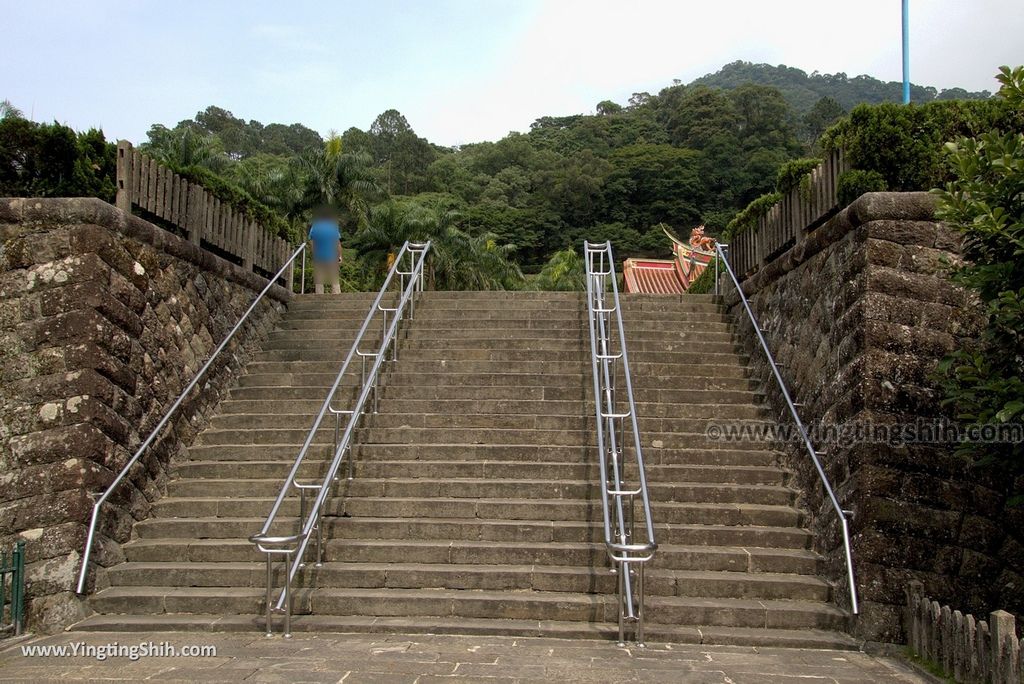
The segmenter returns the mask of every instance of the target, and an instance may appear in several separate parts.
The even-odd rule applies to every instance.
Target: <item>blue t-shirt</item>
[[[313,222],[308,236],[313,245],[313,260],[318,261],[337,261],[340,236],[340,231],[337,223],[329,219],[320,219]]]

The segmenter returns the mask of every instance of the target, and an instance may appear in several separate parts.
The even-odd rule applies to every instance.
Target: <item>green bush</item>
[[[112,202],[115,194],[116,162],[116,146],[106,141],[102,132],[94,129],[84,133],[76,133],[68,127],[57,123],[41,124],[27,120],[17,115],[8,115],[0,119],[0,196],[45,197],[70,197],[93,196]]]
[[[586,286],[586,270],[581,251],[571,248],[554,253],[535,278],[531,278],[527,289],[546,291],[583,291]]]
[[[689,294],[705,294],[713,292],[715,283],[715,263],[718,257],[711,261],[707,267],[696,280],[693,281],[685,293]],[[719,274],[726,272],[723,265],[719,265]]]
[[[887,184],[884,177],[876,171],[855,170],[844,171],[837,180],[837,194],[839,206],[845,207],[867,192],[878,192],[887,190]]]
[[[287,221],[270,208],[256,200],[238,186],[204,167],[198,166],[171,169],[191,182],[200,185],[223,202],[227,202],[261,224],[270,231],[294,244],[301,240],[301,236],[294,231]]]
[[[820,142],[825,150],[844,149],[852,168],[865,171],[874,171],[880,174],[890,191],[928,190],[952,179],[951,172],[943,162],[942,149],[945,142],[964,136],[973,136],[987,130],[1016,131],[1024,129],[1024,114],[1012,108],[1002,99],[978,101],[938,101],[920,105],[883,104],[858,106],[845,118],[824,133]]]
[[[940,200],[938,217],[963,232],[965,265],[955,273],[958,281],[975,291],[983,304],[987,320],[976,343],[962,346],[939,363],[938,378],[945,395],[944,405],[951,407],[959,420],[968,425],[1006,425],[1024,430],[1024,239],[1024,132],[1005,133],[997,129],[973,138],[962,138],[947,145],[947,169],[953,180],[936,192]],[[1007,467],[1010,477],[1024,475],[1024,443],[983,443],[967,442],[960,445],[959,451],[984,463]],[[1003,104],[1019,113],[1024,112],[1024,66],[1014,70],[1004,67],[998,78],[1004,84],[999,94]],[[1024,492],[1018,492],[1017,502],[1024,503]]]
[[[822,160],[817,158],[802,158],[787,162],[781,166],[778,172],[776,182],[776,191],[783,195],[799,185],[802,180],[821,164]]]
[[[782,199],[782,195],[777,192],[765,194],[754,200],[736,215],[723,232],[723,240],[727,242],[734,237],[755,226],[758,220],[763,216],[777,203]]]

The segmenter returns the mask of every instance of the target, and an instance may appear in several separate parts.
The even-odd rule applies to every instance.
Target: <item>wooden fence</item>
[[[849,169],[843,150],[835,150],[796,187],[792,189],[759,220],[757,225],[734,237],[729,248],[730,263],[740,280],[761,268],[770,260],[803,239],[810,232],[822,224],[838,210],[837,186],[840,174]]]
[[[288,242],[270,231],[240,210],[216,197],[200,185],[189,181],[137,150],[128,141],[119,141],[117,148],[116,171],[117,191],[116,206],[129,213],[133,206],[161,219],[182,231],[193,244],[217,252],[235,261],[247,270],[270,274],[276,273],[286,262],[292,251]]]
[[[1012,614],[999,610],[991,613],[987,622],[951,609],[925,597],[922,583],[914,581],[908,584],[905,626],[909,646],[914,653],[939,667],[957,682],[971,683],[1020,684],[1024,679],[1024,656],[1015,629],[1015,619]]]

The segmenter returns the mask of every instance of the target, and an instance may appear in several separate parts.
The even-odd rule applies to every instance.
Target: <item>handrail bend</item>
[[[261,530],[249,538],[259,551],[267,554],[266,633],[270,637],[273,628],[272,617],[274,613],[284,614],[283,631],[285,637],[291,637],[291,586],[297,573],[305,564],[305,556],[314,532],[316,536],[315,564],[318,568],[323,563],[323,547],[322,512],[344,457],[348,454],[347,479],[353,479],[352,436],[365,412],[368,399],[373,393],[373,412],[377,412],[377,390],[380,371],[391,350],[391,360],[397,359],[396,336],[408,305],[410,319],[414,311],[414,298],[423,288],[424,263],[431,244],[406,242],[399,252],[380,290],[375,298],[291,468]],[[305,484],[297,481],[297,474],[327,413],[335,416],[333,456],[328,469],[320,482]],[[345,410],[333,408],[332,403],[350,364],[357,356],[362,362],[361,379],[356,400],[351,409]],[[291,535],[270,535],[271,530],[287,497],[296,490],[301,501],[297,523],[298,531]],[[363,352],[359,348],[373,319],[378,313],[382,314],[382,337],[376,352]],[[273,556],[283,556],[285,567],[282,590],[276,602],[273,601]],[[396,275],[400,282],[399,298],[394,307],[383,306],[382,301]],[[316,497],[307,510],[306,491],[316,492]],[[340,429],[342,415],[349,416],[343,433]],[[408,270],[404,270],[402,264],[408,256]],[[373,362],[367,371],[366,360],[371,358]]]
[[[597,445],[599,459],[604,538],[607,553],[619,578],[619,645],[625,645],[625,623],[635,624],[635,640],[639,646],[644,646],[644,565],[652,558],[657,547],[645,471],[612,251],[610,242],[595,245],[584,241],[588,322],[591,350]],[[626,486],[627,457],[626,440],[627,422],[631,432],[636,486]],[[615,381],[617,361],[621,361],[625,389],[625,407],[618,409]],[[639,543],[637,539],[635,508],[637,496],[642,507],[643,523]]]
[[[275,275],[268,280],[267,284],[257,296],[186,387],[167,411],[156,426],[138,448],[106,490],[95,499],[76,587],[76,594],[84,594],[89,561],[94,541],[101,508],[132,467],[155,439],[177,409],[238,331],[251,313],[266,294],[285,273],[299,255],[305,256],[306,242],[298,247]]]
[[[737,292],[767,359],[772,372],[804,444],[833,507],[839,518],[843,539],[852,613],[856,615],[860,612],[855,579],[849,530],[849,522],[853,512],[842,508],[813,446],[806,429],[800,418],[795,404],[790,395],[774,358],[763,335],[762,330],[755,316],[727,257],[728,245],[716,244],[716,250]]]

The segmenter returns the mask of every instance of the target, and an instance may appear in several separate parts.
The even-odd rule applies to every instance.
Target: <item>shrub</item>
[[[887,184],[884,177],[876,171],[855,170],[844,171],[839,177],[837,183],[837,194],[839,206],[845,207],[867,192],[878,192],[887,190]]]
[[[963,232],[965,265],[955,273],[957,280],[975,291],[982,302],[987,319],[977,343],[957,349],[940,363],[937,374],[945,396],[943,404],[953,408],[960,422],[977,425],[1009,425],[1024,430],[1024,133],[993,130],[973,139],[965,137],[947,145],[947,169],[953,179],[944,189],[935,191],[940,200],[938,217]],[[1024,443],[987,444],[964,442],[958,449],[984,463],[1004,464],[1012,475],[1024,475]],[[1005,105],[1024,113],[1024,67],[1013,70],[1004,67],[998,78],[1004,84],[999,95]],[[1024,492],[1018,492],[1017,502],[1024,502]]]
[[[4,116],[0,121],[0,196],[74,197],[93,196],[112,202],[115,194],[116,160],[116,146],[106,141],[102,132],[94,129],[84,133],[76,133],[68,127],[60,124],[39,124],[15,115]]]
[[[883,104],[879,105],[861,105],[853,109],[850,115],[826,131],[821,140],[824,150],[845,149],[852,168],[865,171],[875,171],[881,175],[890,191],[927,190],[952,180],[951,171],[943,162],[942,149],[944,142],[964,136],[974,136],[984,131],[999,130],[1006,132],[1023,129],[1024,113],[1011,107],[1002,99],[977,101],[938,101],[920,105]]]
[[[822,160],[817,158],[802,158],[787,162],[781,166],[777,174],[776,187],[777,192],[784,195],[794,188],[798,186],[802,180],[821,164]]]
[[[688,294],[706,294],[712,292],[714,288],[715,280],[714,276],[716,271],[715,267],[716,257],[708,265],[698,278],[692,282],[686,292]],[[720,274],[725,272],[724,266],[720,265],[718,271]]]
[[[738,213],[726,227],[722,236],[726,242],[745,231],[755,226],[758,220],[768,212],[770,208],[782,199],[782,195],[777,192],[765,194],[754,200]]]
[[[204,167],[198,166],[191,166],[182,168],[173,168],[174,171],[191,182],[199,184],[223,202],[228,202],[261,224],[270,231],[292,243],[297,243],[301,238],[291,227],[286,220],[270,208],[256,200],[238,186]]]
[[[586,283],[586,271],[582,255],[579,250],[571,248],[554,253],[536,277],[532,278],[528,289],[547,291],[581,291],[585,289]]]

